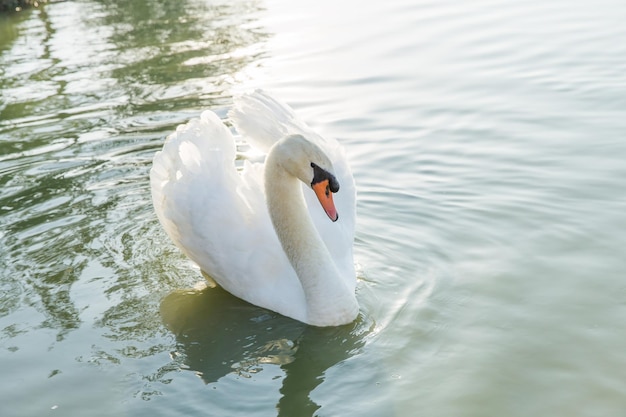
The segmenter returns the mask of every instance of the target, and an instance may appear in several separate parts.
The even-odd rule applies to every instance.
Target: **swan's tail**
[[[246,137],[251,146],[266,153],[276,141],[290,134],[303,133],[309,130],[306,125],[298,120],[291,108],[275,99],[267,93],[261,90],[255,91],[235,98],[234,105],[230,111],[229,116],[238,132]]]

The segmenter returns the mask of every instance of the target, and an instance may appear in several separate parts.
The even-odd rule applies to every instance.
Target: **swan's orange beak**
[[[312,183],[312,187],[316,195],[324,210],[330,219],[334,222],[338,220],[338,214],[333,201],[332,193],[330,189],[330,184],[328,179],[326,179],[313,184]]]

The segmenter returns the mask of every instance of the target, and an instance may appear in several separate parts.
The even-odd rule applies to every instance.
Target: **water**
[[[57,3],[0,20],[0,414],[4,416],[60,415],[365,416],[620,415],[626,407],[626,283],[624,279],[626,236],[626,25],[626,6],[622,1],[574,2],[563,1],[387,2],[188,1],[180,2],[83,0]],[[359,190],[356,254],[362,315],[354,325],[333,329],[315,329],[246,304],[219,290],[200,288],[201,275],[166,238],[152,210],[147,179],[152,156],[175,126],[209,108],[225,116],[235,91],[261,86],[290,103],[311,126],[342,141],[350,157]]]

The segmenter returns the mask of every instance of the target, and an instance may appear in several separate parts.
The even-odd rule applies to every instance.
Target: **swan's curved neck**
[[[345,324],[353,321],[358,313],[358,306],[354,293],[347,288],[336,267],[329,252],[316,229],[309,215],[302,191],[301,181],[286,169],[284,161],[293,155],[285,155],[285,149],[278,143],[268,153],[265,165],[265,189],[268,208],[274,228],[285,252],[301,283],[307,303],[307,321],[312,324],[322,326]]]

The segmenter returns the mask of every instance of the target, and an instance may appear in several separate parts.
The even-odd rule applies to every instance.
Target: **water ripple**
[[[106,410],[188,414],[219,408],[221,415],[413,414],[424,409],[430,415],[619,414],[623,409],[623,336],[618,330],[626,317],[623,256],[626,203],[622,183],[625,177],[626,85],[626,9],[620,0],[589,3],[481,0],[463,4],[451,1],[349,2],[179,2],[90,0],[83,2],[57,2],[10,21],[20,33],[0,42],[0,333],[8,375],[20,375],[21,385],[5,379],[6,407],[34,416],[56,404],[70,415],[82,415],[96,403]],[[201,275],[165,237],[151,207],[148,178],[152,156],[174,128],[209,107],[225,116],[233,87],[273,87],[314,128],[339,138],[351,159],[359,194],[356,254],[362,315],[352,328],[317,332],[242,303],[218,291],[179,290],[196,284]],[[246,395],[252,399],[245,407],[237,400]],[[36,388],[37,400],[23,397]],[[160,315],[171,318],[166,329]]]

